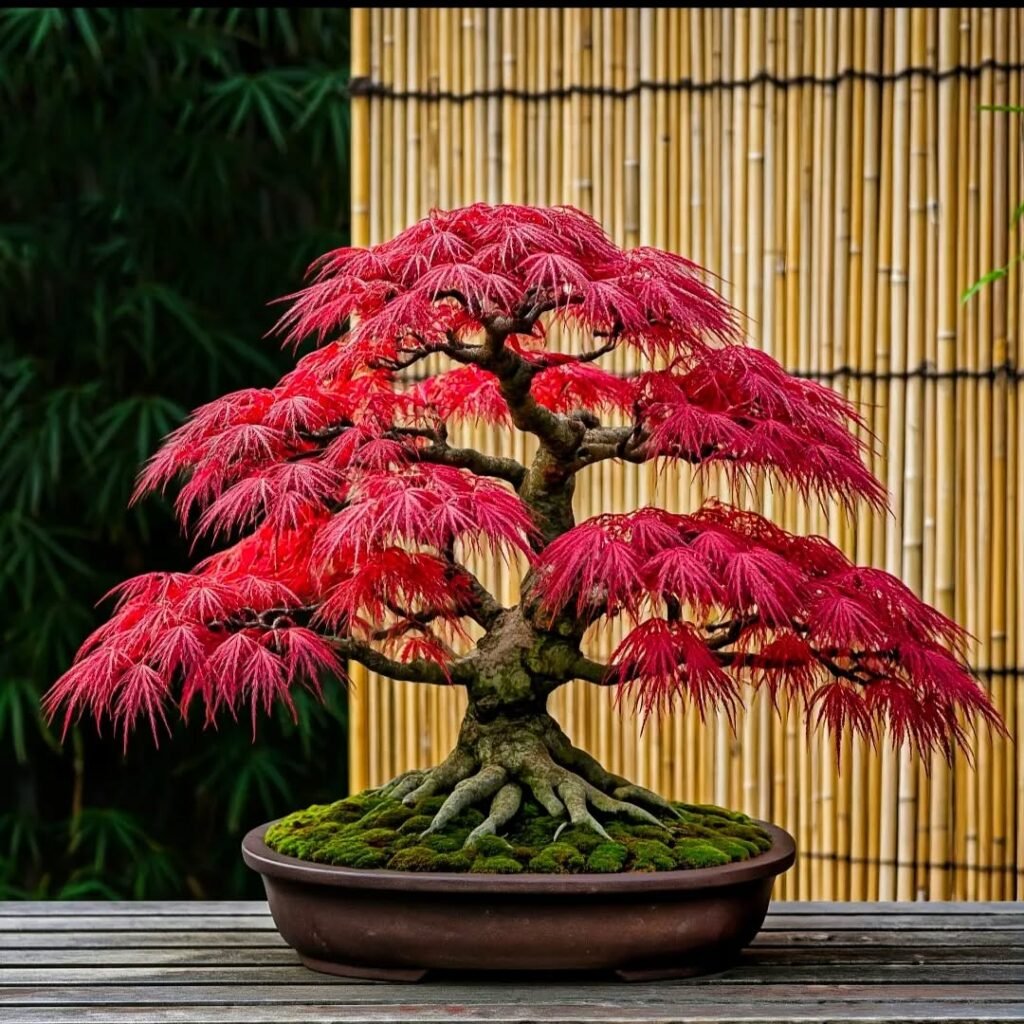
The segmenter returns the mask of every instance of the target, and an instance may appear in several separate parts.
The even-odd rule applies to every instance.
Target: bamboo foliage
[[[828,382],[859,405],[874,441],[873,469],[890,487],[892,514],[848,519],[835,508],[808,507],[786,492],[752,491],[741,499],[794,531],[825,533],[859,562],[885,567],[973,632],[972,662],[1004,716],[1011,739],[981,734],[974,762],[917,764],[909,750],[873,749],[848,738],[839,762],[826,738],[805,739],[801,711],[753,701],[736,727],[682,716],[646,727],[583,684],[555,695],[553,710],[572,737],[613,769],[676,798],[728,804],[781,823],[797,836],[801,859],[778,885],[781,899],[999,899],[1024,897],[1024,744],[1018,744],[1024,713],[1024,531],[1018,506],[1024,481],[1024,398],[1019,369],[1022,276],[1018,265],[966,305],[958,300],[966,285],[1010,256],[1008,217],[1024,187],[1018,126],[1007,114],[980,112],[979,105],[1022,102],[1024,11],[1009,9],[387,9],[352,11],[353,243],[382,241],[430,210],[482,200],[577,205],[594,213],[621,245],[652,244],[684,253],[720,275],[723,292],[746,314],[750,340],[792,370]],[[351,707],[351,786],[357,789],[442,758],[455,740],[460,695],[357,676]],[[716,490],[681,473],[603,464],[579,481],[577,517],[654,502],[681,511]],[[527,458],[530,440],[477,427],[466,441]],[[484,581],[506,601],[515,600],[515,567],[481,564]],[[615,352],[608,364],[621,373],[636,369],[635,356]],[[596,641],[606,651],[617,635],[612,627]],[[573,343],[563,331],[551,343]]]

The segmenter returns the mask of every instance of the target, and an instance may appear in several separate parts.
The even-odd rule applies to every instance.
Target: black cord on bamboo
[[[971,65],[957,65],[942,71],[933,67],[913,66],[890,72],[874,72],[850,67],[828,78],[809,74],[784,77],[765,71],[743,79],[720,79],[705,81],[684,78],[669,82],[642,80],[632,85],[617,89],[603,86],[578,84],[552,89],[534,91],[502,87],[459,92],[435,89],[398,91],[367,77],[352,78],[348,84],[349,96],[370,96],[400,100],[467,102],[494,99],[516,99],[526,101],[546,101],[581,96],[604,98],[628,98],[644,91],[701,93],[718,90],[731,90],[763,85],[783,90],[808,86],[834,88],[846,82],[860,82],[882,85],[919,77],[938,82],[954,77],[975,78],[988,71],[1014,73],[1024,72],[1024,64],[993,60]]]

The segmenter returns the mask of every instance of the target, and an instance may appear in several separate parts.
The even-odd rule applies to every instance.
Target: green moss
[[[476,873],[505,874],[512,874],[521,873],[524,869],[521,863],[509,856],[479,856],[473,861],[470,871]]]
[[[444,803],[446,798],[443,794],[422,799],[414,808],[416,815],[425,815],[433,817]]]
[[[585,865],[585,859],[578,849],[568,843],[556,842],[543,848],[539,853],[530,860],[528,866],[531,871],[542,873],[568,873],[582,871]]]
[[[423,838],[419,840],[420,844],[439,853],[452,853],[461,851],[469,835],[469,829],[451,827],[443,831]]]
[[[672,851],[678,868],[693,869],[723,865],[729,863],[731,859],[726,853],[702,839],[684,838],[677,842]]]
[[[485,858],[496,857],[515,857],[515,848],[505,839],[496,835],[483,835],[475,841],[474,848],[478,856]]]
[[[647,839],[639,839],[629,842],[630,862],[631,870],[643,871],[674,870],[677,865],[676,860],[668,846],[659,840]]]
[[[606,841],[599,835],[592,830],[584,827],[567,827],[559,835],[558,842],[570,845],[586,856]]]
[[[628,848],[620,843],[603,841],[593,849],[586,861],[586,868],[587,872],[604,873],[614,873],[623,871],[629,854]]]
[[[424,846],[413,846],[397,852],[387,863],[388,869],[405,871],[432,872],[465,871],[472,866],[472,858],[461,853],[442,853]]]
[[[416,871],[500,873],[538,872],[547,873],[654,871],[703,868],[743,860],[770,848],[771,838],[747,816],[713,806],[674,804],[681,818],[665,820],[663,827],[617,820],[604,821],[611,843],[585,827],[565,826],[564,819],[554,819],[529,798],[501,836],[484,835],[469,849],[463,848],[472,829],[484,819],[480,809],[468,809],[438,833],[422,837],[445,796],[429,797],[413,808],[368,791],[331,804],[317,805],[291,814],[269,829],[264,841],[279,853],[313,862],[350,867]]]
[[[394,801],[383,804],[379,805],[359,819],[358,824],[364,828],[398,829],[409,820],[417,817],[414,810]]]
[[[418,836],[430,826],[432,819],[429,815],[420,814],[416,814],[404,821],[397,831],[403,835],[413,835]]]
[[[390,846],[396,839],[398,834],[394,829],[380,828],[372,828],[365,831],[360,831],[358,834],[359,839],[368,846],[379,847]]]
[[[729,860],[745,860],[757,852],[756,847],[741,840],[725,836],[712,837],[707,842],[729,856]]]

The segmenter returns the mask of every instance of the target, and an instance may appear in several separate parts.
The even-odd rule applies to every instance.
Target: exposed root
[[[491,802],[489,814],[482,823],[472,830],[465,843],[464,847],[471,847],[482,837],[486,835],[494,835],[513,818],[520,808],[522,796],[522,788],[512,781],[502,786],[495,795]]]
[[[561,828],[571,825],[588,828],[607,840],[611,838],[597,814],[663,827],[655,812],[678,817],[675,807],[656,794],[607,771],[590,755],[574,746],[549,715],[541,713],[516,719],[495,719],[485,723],[467,716],[457,747],[434,770],[405,772],[378,791],[413,807],[432,795],[450,793],[422,835],[437,833],[470,806],[490,801],[487,818],[471,832],[465,844],[470,847],[487,834],[495,834],[518,813],[525,790],[553,817],[567,819]]]
[[[559,818],[565,815],[566,808],[555,792],[554,788],[547,777],[526,774],[523,779],[533,796],[551,817]]]
[[[457,746],[444,762],[428,773],[424,773],[422,780],[412,788],[405,791],[401,798],[406,805],[412,807],[424,799],[437,793],[454,787],[473,773],[477,766],[475,759],[468,753]]]
[[[402,773],[376,790],[381,796],[388,796],[396,800],[400,800],[419,785],[428,774],[426,770],[411,770]]]
[[[622,783],[612,790],[612,796],[617,800],[642,804],[660,811],[665,814],[682,819],[681,812],[667,800],[659,795],[641,786],[631,783],[619,777],[615,777],[617,782]]]
[[[604,838],[610,840],[610,837],[602,825],[589,811],[587,805],[587,798],[586,783],[577,777],[569,776],[557,787],[557,791],[563,802],[569,815],[570,821],[573,825],[587,826]]]
[[[503,767],[496,765],[489,765],[473,776],[460,781],[438,811],[430,825],[422,834],[424,837],[442,829],[467,808],[495,794],[505,783],[509,774]]]

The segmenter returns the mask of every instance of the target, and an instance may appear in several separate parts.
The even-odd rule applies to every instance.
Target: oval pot
[[[774,825],[759,822],[772,835],[772,849],[749,859],[718,867],[654,873],[502,875],[365,870],[309,863],[271,850],[262,840],[271,822],[250,831],[241,844],[245,864],[262,875],[271,912],[279,932],[309,968],[345,976],[408,981],[421,979],[428,971],[611,971],[628,980],[686,976],[725,968],[756,935],[766,916],[774,878],[792,865],[796,853],[792,836]]]

